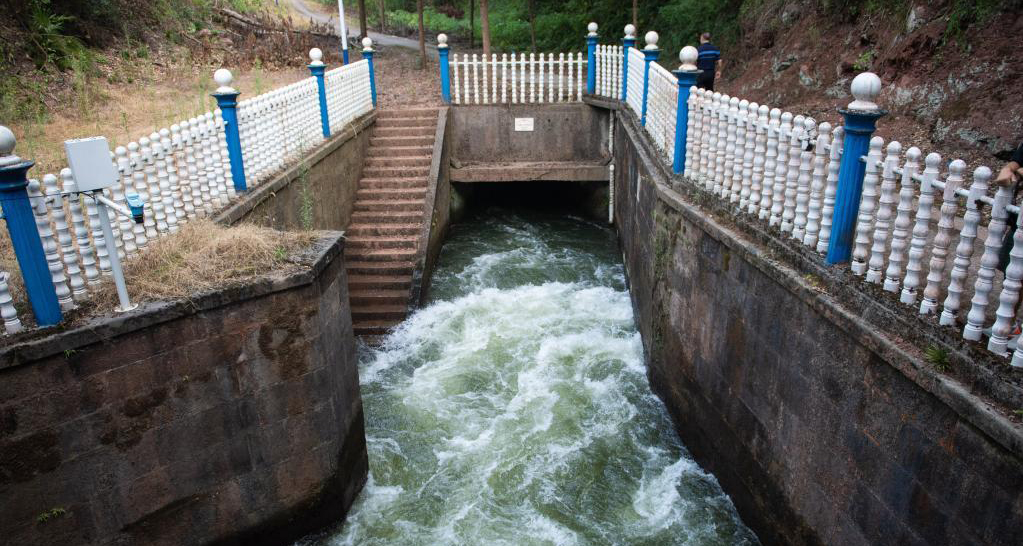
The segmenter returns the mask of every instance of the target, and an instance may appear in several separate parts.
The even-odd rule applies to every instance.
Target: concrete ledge
[[[440,244],[430,240],[434,236],[435,228],[433,219],[438,197],[438,187],[447,184],[447,180],[442,180],[447,159],[445,147],[449,107],[441,107],[438,112],[438,121],[436,129],[426,195],[424,203],[424,212],[430,216],[424,220],[420,234],[417,254],[412,276],[409,303],[409,312],[413,311],[421,304],[423,297],[424,278],[429,276],[430,272],[428,266],[431,244]],[[441,198],[449,198],[448,192],[442,192]],[[441,232],[435,236],[442,236]]]
[[[544,181],[578,181],[583,182],[608,181],[608,160],[593,161],[529,162],[520,162],[466,165],[451,168],[451,181],[464,183],[487,182],[521,182]]]

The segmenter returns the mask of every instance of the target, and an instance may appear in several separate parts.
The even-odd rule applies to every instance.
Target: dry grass
[[[301,267],[291,259],[295,253],[307,247],[316,236],[311,232],[284,232],[248,224],[225,227],[208,220],[195,220],[185,224],[178,233],[158,240],[123,265],[129,295],[134,303],[149,301],[181,299],[211,290],[225,288],[273,271],[288,271]],[[97,289],[91,299],[94,313],[108,313],[116,307],[118,302],[113,281],[107,281]]]

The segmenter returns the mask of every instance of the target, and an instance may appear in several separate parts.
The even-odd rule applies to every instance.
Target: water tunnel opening
[[[607,182],[565,181],[534,181],[532,182],[514,182],[452,183],[452,217],[455,222],[460,221],[464,214],[470,216],[488,208],[497,207],[502,209],[573,215],[595,220],[606,219],[608,187]]]

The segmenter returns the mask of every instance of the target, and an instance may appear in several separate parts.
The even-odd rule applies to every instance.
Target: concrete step
[[[405,304],[396,305],[390,304],[385,304],[381,305],[361,306],[352,306],[351,313],[354,324],[359,324],[364,321],[395,320],[399,321],[404,319],[408,310]]]
[[[406,224],[422,222],[423,214],[421,211],[363,211],[355,210],[352,215],[352,223],[363,224],[375,223],[386,224]]]
[[[376,125],[377,128],[390,127],[428,127],[435,128],[437,124],[437,118],[435,114],[433,117],[395,117],[377,118]]]
[[[356,196],[357,202],[364,200],[370,201],[387,200],[416,200],[425,198],[427,189],[424,185],[419,187],[405,188],[384,188],[362,189],[357,190]]]
[[[393,147],[422,146],[428,146],[432,149],[434,142],[434,134],[423,136],[379,136],[375,134],[370,137],[370,150],[374,147]]]
[[[406,262],[392,262],[364,261],[347,257],[345,266],[349,275],[363,275],[376,276],[385,275],[389,276],[396,275],[407,276],[410,280],[414,264],[410,261]]]
[[[422,199],[409,199],[405,200],[359,200],[354,203],[354,211],[413,211],[419,213],[419,218],[422,218],[422,212],[425,206],[425,201]]]
[[[347,237],[372,236],[384,236],[413,235],[418,237],[423,227],[418,224],[402,224],[360,223],[358,224],[351,224],[346,231]]]
[[[349,293],[353,292],[357,290],[374,290],[378,289],[393,290],[400,290],[404,291],[407,298],[411,285],[411,277],[403,275],[371,275],[353,274],[348,276]]]
[[[406,108],[396,109],[378,110],[377,114],[378,120],[396,118],[427,118],[432,117],[435,121],[438,116],[439,107],[420,107],[418,108]]]
[[[388,305],[407,306],[409,295],[409,290],[391,289],[361,289],[350,291],[349,295],[351,304],[353,308],[372,306]]]
[[[426,188],[428,184],[428,177],[404,177],[402,178],[363,178],[359,184],[359,189],[383,189],[390,188],[394,189],[417,188]]]
[[[431,127],[378,127],[373,129],[373,137],[430,137],[432,139],[435,135],[435,128]]]
[[[411,156],[382,156],[366,157],[364,164],[365,168],[382,167],[424,167],[429,168],[432,157],[431,155],[415,155]]]
[[[346,248],[345,250],[347,257],[354,261],[363,262],[378,262],[411,263],[416,257],[417,251],[413,248],[387,248],[383,249],[365,248]]]
[[[366,337],[371,336],[373,337],[385,335],[402,321],[399,319],[386,319],[384,320],[363,320],[354,325],[353,329],[356,336]]]
[[[382,157],[405,156],[424,156],[432,157],[433,145],[414,145],[408,146],[381,144],[379,145],[371,145],[367,151],[367,157]]]
[[[418,246],[418,236],[411,235],[401,236],[387,236],[371,235],[369,236],[351,236],[346,239],[346,251],[350,255],[360,249],[408,249],[415,250]]]
[[[429,173],[429,165],[421,166],[387,167],[366,166],[363,170],[363,176],[369,178],[394,178],[417,177],[426,177]]]

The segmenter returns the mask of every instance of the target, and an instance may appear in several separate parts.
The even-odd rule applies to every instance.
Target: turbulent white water
[[[415,545],[756,544],[756,539],[742,523],[715,480],[692,461],[675,435],[663,406],[647,386],[642,351],[612,231],[578,219],[516,215],[492,209],[485,218],[457,225],[446,242],[432,285],[433,302],[409,318],[378,350],[365,350],[360,369],[370,455],[371,478],[341,530],[307,540],[305,544]]]

